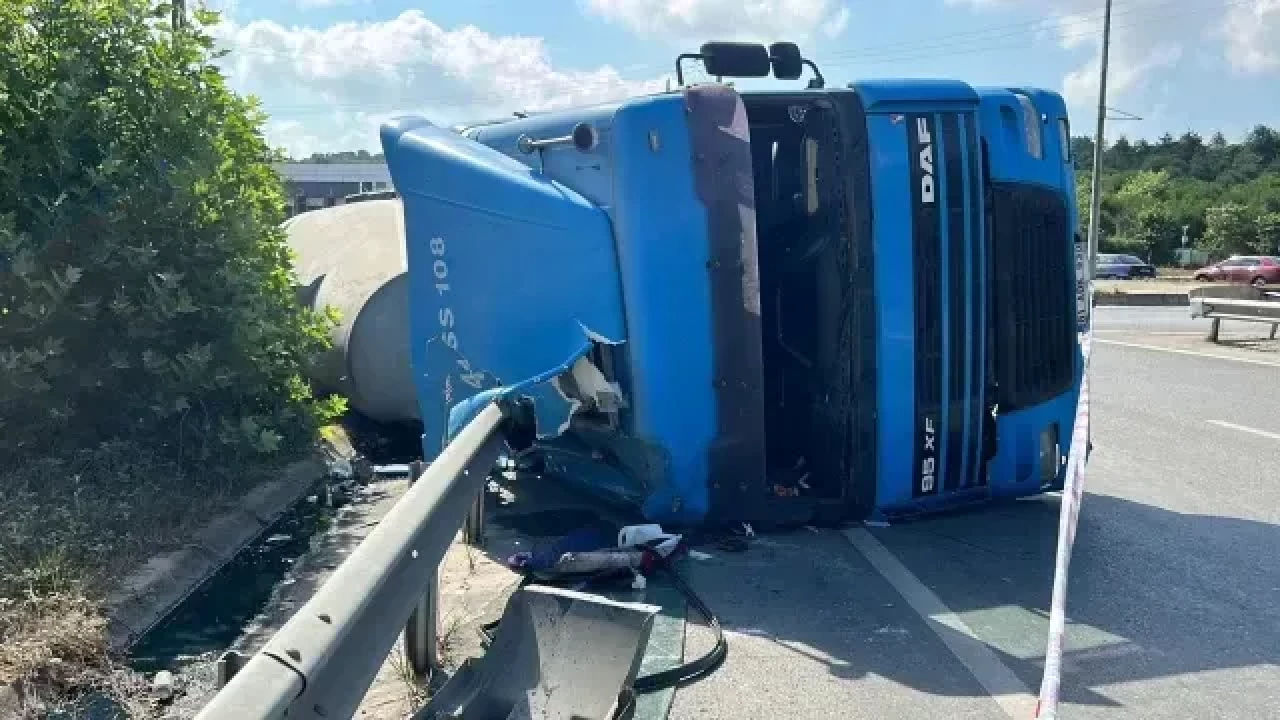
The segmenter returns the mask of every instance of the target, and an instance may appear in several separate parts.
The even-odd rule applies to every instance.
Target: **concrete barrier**
[[[1172,306],[1189,306],[1188,293],[1135,293],[1113,292],[1099,292],[1094,294],[1095,306],[1126,306],[1149,307]]]
[[[349,457],[353,453],[347,440],[329,433],[322,444],[323,449],[285,467],[276,479],[259,485],[238,501],[235,506],[214,518],[192,537],[186,547],[154,556],[124,579],[106,600],[109,644],[113,652],[125,652],[144,634],[169,614],[206,580],[217,572],[264,532],[272,523],[298,502],[327,475],[326,458]]]

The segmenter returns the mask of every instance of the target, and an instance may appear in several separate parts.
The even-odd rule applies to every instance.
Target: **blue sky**
[[[216,35],[231,52],[224,64],[234,88],[259,96],[270,115],[268,139],[297,155],[320,150],[377,149],[377,124],[396,114],[415,113],[443,122],[610,99],[664,87],[676,54],[709,39],[795,40],[822,67],[831,85],[867,77],[942,76],[978,84],[1037,85],[1066,94],[1078,132],[1092,128],[1103,0],[587,0],[389,0],[209,0],[225,14]],[[1235,139],[1257,122],[1280,125],[1280,0],[1114,0],[1111,106],[1142,116],[1140,121],[1113,124],[1110,133],[1149,137],[1194,130],[1206,135],[1218,130]]]

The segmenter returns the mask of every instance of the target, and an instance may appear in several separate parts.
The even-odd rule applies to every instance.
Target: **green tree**
[[[293,161],[307,164],[359,163],[357,164],[384,163],[385,159],[382,153],[370,154],[366,149],[355,151],[344,151],[332,153],[314,153],[307,158]]]
[[[1104,249],[1151,255],[1157,262],[1165,261],[1171,248],[1164,238],[1173,226],[1178,240],[1185,225],[1191,238],[1220,254],[1232,252],[1274,252],[1276,244],[1274,213],[1280,213],[1280,132],[1259,124],[1234,144],[1218,131],[1205,141],[1198,132],[1186,132],[1177,139],[1165,134],[1154,143],[1140,137],[1131,141],[1122,136],[1105,150],[1103,159],[1101,228]],[[1071,139],[1076,152],[1077,184],[1076,196],[1083,226],[1087,221],[1090,158],[1081,156],[1081,149],[1093,147],[1087,138]],[[1215,229],[1208,239],[1210,208],[1215,208]]]
[[[101,441],[122,439],[190,466],[233,469],[242,461],[310,440],[314,423],[338,408],[313,400],[302,376],[303,362],[325,344],[326,322],[295,303],[289,252],[279,225],[284,198],[260,129],[264,118],[255,102],[232,93],[214,63],[213,42],[204,30],[217,16],[201,11],[177,34],[167,30],[168,7],[143,0],[10,0],[0,5],[0,269],[0,351],[0,466],[31,453],[49,455]]]
[[[1222,257],[1232,254],[1249,252],[1257,237],[1257,215],[1242,203],[1228,202],[1209,208],[1206,212],[1206,228],[1200,247],[1216,257]]]
[[[1280,255],[1280,212],[1267,211],[1260,214],[1257,219],[1257,235],[1254,245],[1254,249],[1258,254]]]
[[[1112,145],[1104,150],[1104,159],[1103,164],[1104,170],[1108,169],[1120,172],[1132,170],[1136,161],[1135,150],[1126,137],[1121,135]],[[1094,145],[1090,140],[1090,149]]]
[[[1127,177],[1119,188],[1111,196],[1119,212],[1116,224],[1116,230],[1119,234],[1136,238],[1140,230],[1139,218],[1159,212],[1164,218],[1168,216],[1166,208],[1170,191],[1169,175],[1164,171],[1140,171]]]
[[[1143,248],[1143,254],[1148,261],[1155,263],[1166,263],[1173,260],[1175,249],[1180,246],[1181,227],[1167,211],[1161,208],[1149,208],[1138,214],[1131,237]]]
[[[1269,166],[1280,158],[1280,134],[1264,125],[1258,125],[1249,131],[1245,139],[1244,146],[1258,157],[1260,162],[1264,166]]]

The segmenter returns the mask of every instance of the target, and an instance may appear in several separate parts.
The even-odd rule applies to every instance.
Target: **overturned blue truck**
[[[472,411],[498,394],[515,399],[525,412],[508,440],[513,454],[536,459],[546,473],[639,509],[647,519],[671,524],[742,523],[761,525],[860,518],[893,519],[1000,497],[1028,495],[1061,488],[1082,369],[1079,334],[1088,320],[1066,109],[1058,94],[1036,89],[977,88],[952,80],[875,80],[832,89],[792,44],[710,43],[677,61],[700,60],[710,76],[798,79],[807,66],[815,77],[803,89],[747,92],[716,81],[602,105],[446,129],[412,116],[388,123],[380,133],[391,176],[402,201],[409,282],[411,363],[429,460]]]

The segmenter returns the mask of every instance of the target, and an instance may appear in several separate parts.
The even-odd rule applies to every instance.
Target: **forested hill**
[[[385,163],[385,156],[380,152],[372,154],[365,150],[345,151],[329,153],[317,152],[305,158],[289,159],[290,162],[306,164],[330,164],[347,163],[364,164]]]
[[[1219,133],[1206,140],[1192,131],[1176,139],[1168,134],[1153,142],[1142,140],[1131,142],[1122,136],[1105,149],[1103,163],[1103,205],[1100,225],[1102,250],[1136,254],[1160,264],[1170,262],[1187,226],[1191,247],[1207,251],[1216,258],[1235,253],[1280,254],[1280,132],[1265,126],[1256,126],[1240,143],[1230,143]],[[1073,138],[1072,147],[1077,173],[1077,196],[1083,224],[1087,222],[1093,143],[1089,138]]]

